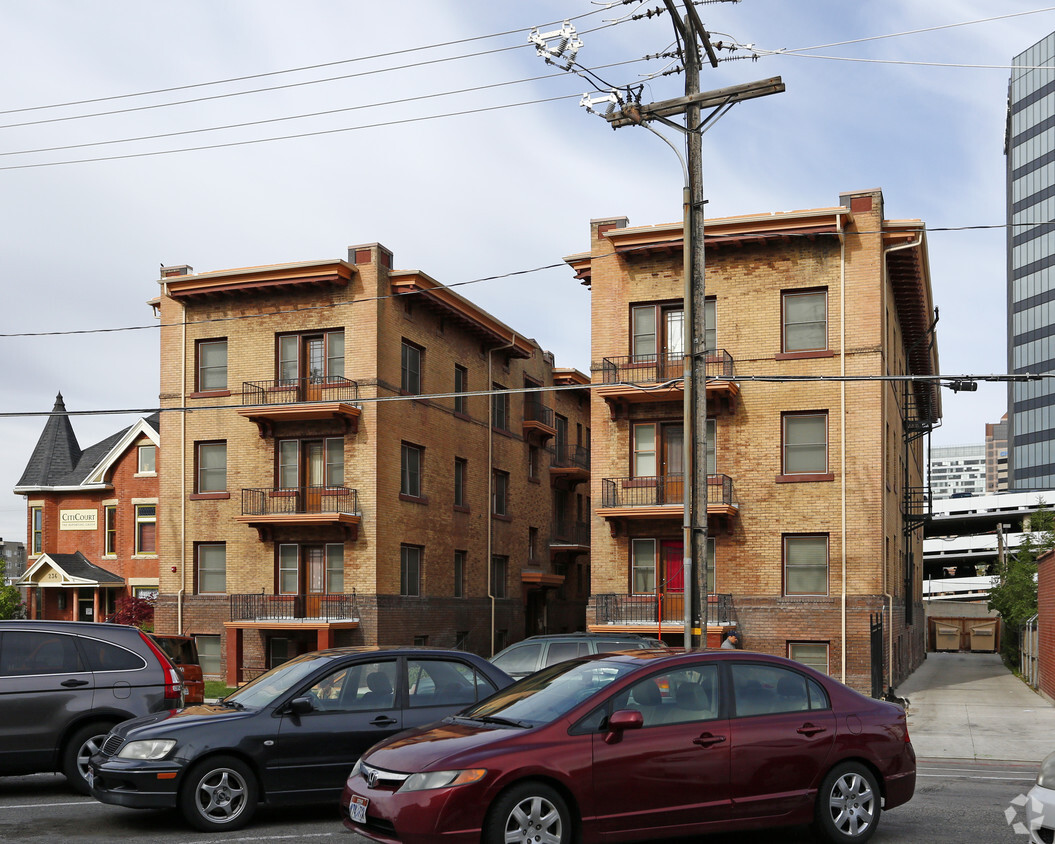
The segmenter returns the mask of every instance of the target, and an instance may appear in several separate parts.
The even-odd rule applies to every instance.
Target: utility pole
[[[650,130],[670,146],[683,164],[683,265],[684,285],[682,354],[683,358],[683,556],[684,644],[686,648],[706,646],[708,593],[713,584],[707,583],[707,511],[708,499],[706,361],[706,328],[705,258],[702,132],[737,102],[786,90],[780,77],[706,92],[700,92],[701,45],[712,67],[718,67],[718,58],[692,0],[683,0],[685,15],[680,12],[674,0],[662,0],[675,26],[685,78],[685,96],[644,105],[635,98],[624,99],[615,89],[603,96],[585,95],[580,103],[592,111],[600,103],[610,103],[605,118],[614,129],[636,124]],[[543,34],[535,30],[528,39],[549,64],[564,62],[566,70],[575,67],[575,55],[583,45],[567,20],[561,30]],[[649,124],[655,120],[685,135],[686,154],[683,158],[676,146]],[[703,108],[714,108],[705,120],[700,120]],[[684,114],[684,126],[670,118]],[[557,47],[549,47],[549,41],[557,39]]]

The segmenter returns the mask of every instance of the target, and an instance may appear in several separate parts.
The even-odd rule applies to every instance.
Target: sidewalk
[[[1004,665],[998,654],[964,653],[929,653],[925,662],[896,689],[897,696],[908,699],[907,712],[910,737],[918,757],[1039,762],[1055,749],[1055,707],[1012,674]]]

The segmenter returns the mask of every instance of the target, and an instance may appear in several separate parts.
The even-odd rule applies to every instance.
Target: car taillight
[[[142,638],[158,659],[163,669],[165,677],[164,700],[182,700],[183,687],[181,675],[169,659],[150,637],[140,631]]]

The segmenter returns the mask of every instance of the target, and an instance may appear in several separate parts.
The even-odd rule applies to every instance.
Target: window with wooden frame
[[[342,594],[344,590],[344,545],[337,542],[322,545],[306,544],[285,544],[278,545],[277,582],[278,594]]]
[[[195,547],[196,557],[196,576],[197,586],[196,590],[198,594],[222,594],[226,592],[226,543],[200,543]]]
[[[829,642],[787,642],[787,654],[788,658],[808,666],[825,675],[829,674]]]
[[[343,329],[334,329],[276,335],[276,370],[278,382],[289,385],[295,384],[302,380],[306,384],[322,385],[342,380],[345,373],[345,338]]]
[[[419,395],[422,391],[422,370],[423,348],[403,338],[401,345],[401,391],[406,394]]]
[[[404,441],[401,445],[401,470],[400,495],[417,499],[423,498],[422,480],[423,474],[424,448]]]
[[[455,458],[454,469],[454,507],[468,510],[467,480],[468,462],[465,458]]]
[[[423,547],[403,544],[401,545],[400,592],[402,596],[416,597],[421,595],[421,568],[423,552]]]
[[[228,391],[228,343],[227,338],[217,338],[197,341],[196,348],[196,377],[195,392]]]
[[[492,508],[493,515],[501,517],[509,517],[509,483],[510,477],[508,472],[493,469]]]
[[[782,353],[789,354],[819,352],[828,350],[827,335],[828,331],[827,318],[827,288],[820,289],[787,291],[782,292]]]
[[[104,555],[109,556],[116,556],[117,552],[117,505],[106,505],[104,508],[104,529],[105,533],[104,548]]]
[[[454,412],[463,415],[467,415],[467,396],[461,394],[468,392],[468,371],[466,367],[456,364],[454,375],[454,391],[456,394],[454,398]]]
[[[221,493],[227,491],[227,442],[221,442],[197,443],[197,452],[196,493],[200,494]]]
[[[508,556],[494,555],[491,562],[492,578],[492,593],[495,598],[503,598],[507,597]]]
[[[30,526],[30,555],[37,556],[43,553],[43,508],[40,506],[33,506],[29,508]]]
[[[783,542],[784,594],[789,596],[800,595],[828,595],[829,559],[829,536],[825,535],[784,535]]]
[[[340,436],[320,439],[283,439],[276,443],[276,466],[277,486],[281,489],[313,489],[342,487],[344,483],[344,440]]]
[[[156,446],[152,444],[139,446],[137,449],[137,475],[156,475]]]
[[[156,520],[157,508],[156,504],[137,504],[135,508],[136,534],[135,555],[153,555],[157,553],[156,534]]]
[[[454,552],[453,567],[453,596],[457,598],[466,597],[466,588],[465,584],[467,552],[463,550],[457,550]]]
[[[497,383],[492,383],[492,390],[491,402],[492,410],[492,427],[499,430],[508,431],[510,424],[510,406],[509,395],[504,386]]]
[[[830,480],[834,477],[829,474],[828,461],[828,411],[809,411],[782,413],[782,480]]]

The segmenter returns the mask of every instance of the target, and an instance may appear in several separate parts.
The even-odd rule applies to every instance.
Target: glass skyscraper
[[[1008,370],[1013,373],[1055,373],[1055,68],[1055,32],[1014,58],[1009,90],[1005,148],[1007,167],[1008,317]],[[1009,431],[1009,487],[1019,490],[1055,488],[1055,378],[1008,384]]]

